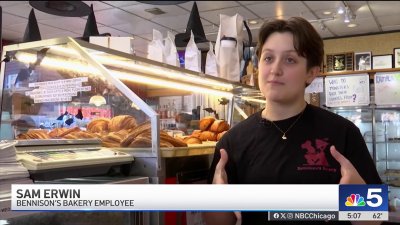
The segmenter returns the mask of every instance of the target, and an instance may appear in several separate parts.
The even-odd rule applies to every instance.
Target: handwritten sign
[[[316,78],[315,78],[311,84],[305,89],[305,93],[319,93],[323,92],[323,78],[319,77],[318,77]]]
[[[325,83],[326,105],[329,107],[354,106],[361,106],[370,104],[369,81],[369,74],[355,74],[350,76],[334,76],[325,78]]]
[[[82,83],[88,81],[88,77],[81,77],[79,78],[75,78],[59,80],[41,82],[29,83],[29,87],[36,88],[31,91],[24,92],[26,96],[30,96],[34,101],[34,103],[55,102],[60,102],[71,101],[73,96],[77,96],[78,92],[91,91],[91,86],[82,86]]]
[[[374,81],[375,85],[375,103],[378,105],[393,105],[400,104],[400,72],[391,72],[389,73],[377,73],[376,72]]]

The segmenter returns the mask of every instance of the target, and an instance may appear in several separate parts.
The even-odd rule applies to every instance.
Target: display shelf
[[[370,70],[354,71],[350,71],[336,72],[322,73],[318,76],[324,77],[328,76],[345,75],[357,74],[364,73],[368,73],[370,77],[370,79],[373,79],[375,74],[381,72],[395,72],[400,71],[400,68],[392,68],[388,69],[382,69]]]
[[[214,99],[226,98],[229,102],[219,107],[223,115],[219,118],[225,118],[231,126],[244,118],[235,116],[238,110],[232,106],[237,102],[252,103],[252,107],[242,106],[246,109],[260,109],[265,100],[260,91],[254,87],[201,73],[169,65],[67,37],[4,46],[2,58],[2,94],[0,102],[3,111],[10,112],[10,117],[3,119],[27,117],[26,121],[30,123],[28,128],[13,126],[15,138],[34,139],[25,141],[25,146],[18,146],[20,160],[25,161],[36,181],[47,182],[58,182],[62,179],[69,178],[68,182],[97,183],[88,179],[81,180],[81,176],[110,175],[109,171],[119,170],[123,175],[147,177],[151,184],[164,184],[168,178],[175,178],[177,173],[209,168],[216,143],[207,143],[197,146],[160,148],[161,123],[175,118],[161,119],[151,106],[157,105],[158,97],[197,94],[207,96],[193,102],[192,108],[196,109],[203,99]],[[116,152],[118,156],[130,156],[122,162],[107,161],[115,157],[109,154],[102,162],[87,158],[83,161],[66,154],[76,151],[75,146],[69,146],[69,142],[80,141],[79,146],[86,151],[96,151],[89,142],[95,139],[106,149]],[[43,165],[29,164],[26,157],[50,152],[55,150],[64,151],[57,155],[58,159],[53,158],[52,164]],[[145,124],[150,120],[150,127],[146,126],[146,136],[142,138],[143,143],[132,143],[140,138],[132,135],[136,125]],[[48,133],[36,129],[40,126],[43,118],[50,120],[52,130]],[[152,212],[151,224],[161,224],[163,213]],[[16,76],[25,74],[29,68],[33,70],[27,80]],[[76,120],[78,109],[82,110],[83,118]],[[120,121],[121,117],[130,118],[131,123]],[[57,147],[51,146],[48,142],[59,142]],[[123,140],[130,140],[129,145],[122,145]],[[102,122],[89,126],[96,119]],[[91,138],[79,140],[84,134]],[[74,127],[79,127],[79,131],[73,131]],[[136,124],[126,128],[126,124]],[[205,100],[206,104],[211,104],[209,100]],[[102,121],[99,117],[107,118]],[[4,119],[3,123],[10,123]],[[50,139],[45,141],[36,139]]]
[[[188,144],[188,147],[163,148],[160,148],[161,152],[161,156],[164,158],[177,157],[194,156],[207,155],[213,154],[215,149],[216,143],[216,142],[209,141],[207,142],[203,142],[203,144]],[[133,155],[134,157],[139,156],[143,156],[148,155],[149,151],[150,152],[148,148],[113,148],[113,149]]]

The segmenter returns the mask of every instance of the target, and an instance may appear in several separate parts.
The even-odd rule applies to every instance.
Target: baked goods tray
[[[188,147],[181,147],[165,148],[161,148],[161,157],[165,158],[174,157],[196,156],[197,155],[206,155],[213,154],[215,149],[216,143],[218,142],[213,142],[209,141],[211,142],[203,142],[203,144],[188,144]],[[152,149],[150,148],[132,148],[126,147],[124,148],[112,148],[112,149],[123,152],[131,154],[136,157],[147,156],[151,153]]]
[[[389,177],[393,177],[400,178],[400,170],[396,169],[389,169],[385,170],[385,171],[384,175]]]
[[[101,144],[101,140],[96,138],[91,138],[93,139],[33,139],[21,140],[17,140],[17,142],[16,146],[29,146],[48,145],[70,145],[89,144]]]
[[[72,140],[66,139],[51,139],[47,140],[38,139],[34,140],[17,140],[16,149],[16,153],[33,152],[43,152],[59,150],[71,150],[73,151],[81,149],[88,150],[95,150],[101,148],[101,143],[100,139],[76,139]]]

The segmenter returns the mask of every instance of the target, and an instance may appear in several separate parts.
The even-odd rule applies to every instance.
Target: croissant
[[[50,139],[50,137],[47,133],[47,130],[33,130],[31,129],[27,131],[26,135],[30,137],[32,139]]]
[[[168,135],[161,135],[160,133],[160,142],[163,141],[169,142],[170,143],[175,147],[187,147],[187,143],[184,142]]]
[[[229,125],[226,121],[222,120],[215,120],[211,126],[209,130],[210,131],[218,133],[222,133],[221,132],[229,130]]]
[[[144,132],[150,132],[151,128],[151,124],[150,121],[147,121],[143,123],[134,128],[129,134],[130,135],[136,136],[135,137]]]
[[[70,133],[62,137],[65,139],[80,139],[80,137],[76,135],[79,133]]]
[[[97,118],[88,123],[87,127],[87,131],[91,132],[92,133],[99,133],[110,130],[109,129],[109,126],[110,120],[106,118]]]
[[[111,148],[120,147],[120,144],[115,142],[111,142],[103,141],[102,144],[102,146]]]
[[[112,118],[109,124],[109,130],[114,132],[117,131],[124,129],[131,129],[136,127],[137,125],[136,120],[133,116],[127,115],[121,115]]]
[[[214,132],[208,131],[203,131],[200,135],[200,140],[203,141],[215,141],[217,140],[217,136]]]
[[[201,138],[200,137],[200,135],[202,131],[200,130],[194,130],[191,135],[191,137]]]
[[[224,132],[218,133],[217,138],[217,140],[218,142],[227,131],[222,131]]]
[[[136,137],[134,141],[130,143],[128,147],[141,148],[147,147],[151,147],[151,139],[143,137]]]
[[[48,133],[48,134],[51,138],[55,138],[59,137],[60,134],[68,130],[68,128],[55,128]]]
[[[79,127],[73,127],[75,128],[71,128],[63,132],[59,135],[59,137],[63,137],[67,135],[68,134],[81,131]]]
[[[74,134],[79,138],[98,138],[98,136],[96,134],[85,131],[80,131]]]
[[[199,126],[201,131],[205,131],[209,129],[209,128],[213,123],[215,120],[215,118],[213,117],[204,117],[204,118],[200,120]]]
[[[28,139],[32,139],[25,133],[21,133],[17,135],[17,140]]]

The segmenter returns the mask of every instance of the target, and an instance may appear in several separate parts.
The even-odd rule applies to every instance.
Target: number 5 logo
[[[382,204],[383,200],[380,194],[376,194],[382,192],[382,189],[380,188],[371,188],[369,189],[368,190],[367,196],[367,200],[366,202],[368,206],[373,207],[378,207]],[[374,203],[371,201],[369,201],[373,199],[376,199],[376,203]]]

